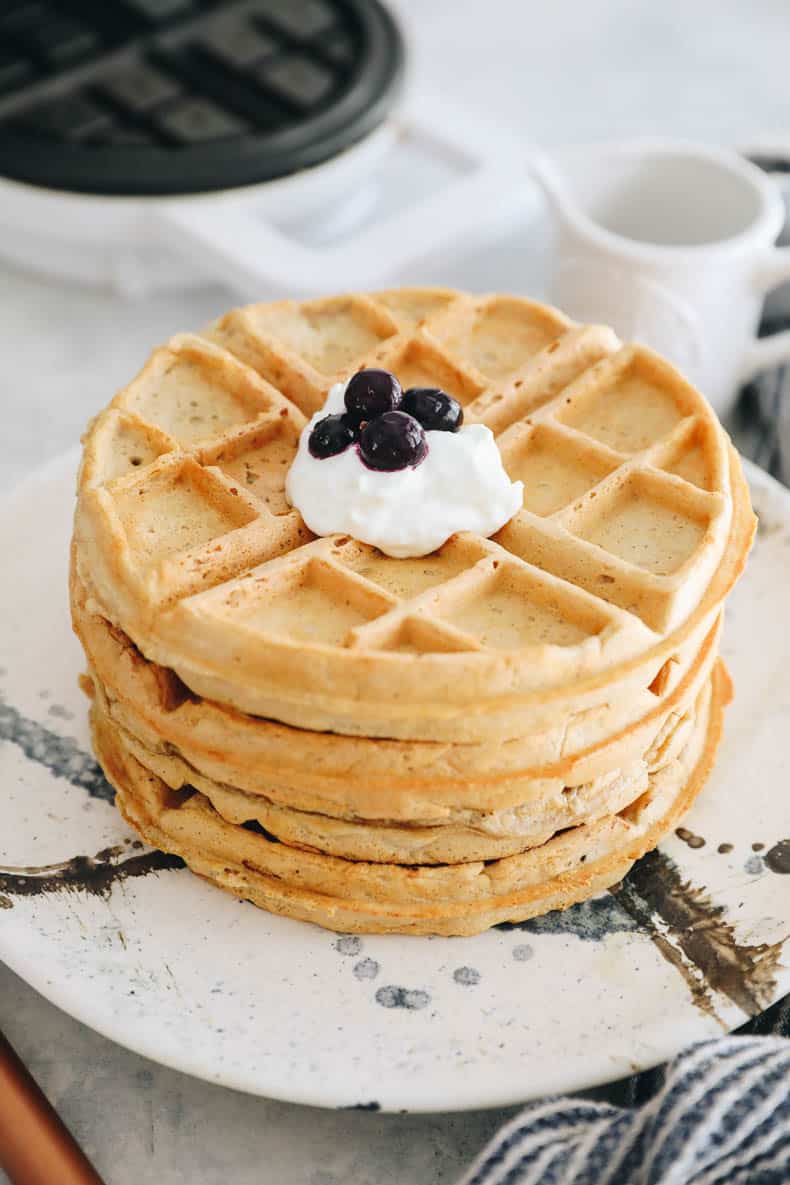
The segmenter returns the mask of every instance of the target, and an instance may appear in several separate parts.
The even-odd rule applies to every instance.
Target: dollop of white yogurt
[[[463,425],[458,432],[427,431],[428,454],[417,466],[395,471],[376,471],[365,466],[354,443],[335,456],[319,459],[310,454],[308,442],[313,426],[326,415],[344,412],[345,383],[337,383],[330,390],[324,407],[314,415],[301,434],[298,450],[286,479],[286,498],[300,512],[308,528],[316,535],[347,534],[396,558],[420,557],[437,549],[455,532],[468,531],[487,537],[499,530],[523,505],[523,482],[511,482],[504,468],[492,431],[482,424]]]

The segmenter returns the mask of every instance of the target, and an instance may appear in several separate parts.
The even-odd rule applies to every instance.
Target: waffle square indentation
[[[486,574],[478,584],[461,587],[456,595],[450,591],[438,608],[439,615],[457,629],[476,639],[486,648],[517,650],[526,646],[544,644],[570,646],[578,644],[602,628],[603,622],[592,619],[588,610],[575,602],[571,596],[563,598],[553,589],[538,582],[514,566],[506,564]]]
[[[511,480],[521,480],[524,484],[524,507],[534,513],[545,517],[568,505],[587,491],[614,468],[613,464],[598,456],[592,448],[585,449],[582,442],[568,440],[557,432],[540,425],[520,445],[516,444],[504,461]]]
[[[558,410],[557,417],[560,421],[584,433],[617,451],[627,454],[632,454],[647,448],[669,434],[683,417],[684,413],[671,393],[637,364],[633,364],[624,371],[617,374],[611,383],[605,382],[568,399]]]
[[[581,518],[572,528],[579,536],[628,562],[657,575],[669,575],[677,570],[699,550],[707,524],[700,516],[674,499],[668,490],[665,497],[652,482],[646,481],[643,475],[634,474],[607,497],[589,505]]]
[[[285,484],[288,471],[298,449],[299,429],[289,417],[281,416],[200,458],[206,463],[217,465],[233,481],[239,484],[264,503],[271,514],[278,515],[288,513],[291,509],[285,495]]]
[[[457,300],[457,294],[439,289],[397,289],[372,294],[377,303],[386,307],[393,316],[402,330],[413,330],[430,318],[439,313]]]
[[[366,301],[350,297],[299,304],[288,302],[257,307],[250,311],[250,317],[256,331],[268,337],[276,339],[320,374],[330,376],[355,364],[364,354],[373,350],[396,332],[396,325],[385,315],[381,315]]]
[[[706,439],[707,429],[703,424],[696,422],[692,426],[690,431],[681,434],[681,437],[672,444],[655,463],[665,470],[680,477],[702,489],[712,490],[715,485],[711,462],[712,446],[710,441]]]
[[[568,324],[546,307],[535,305],[531,307],[527,301],[505,298],[495,298],[470,309],[466,315],[451,319],[446,330],[440,325],[431,330],[450,353],[464,359],[492,380],[501,380],[512,374],[566,330]]]
[[[413,387],[426,387],[441,388],[458,400],[462,405],[473,401],[484,387],[467,372],[422,338],[417,337],[406,344],[403,348],[381,360],[379,364],[395,374],[404,390]]]
[[[182,444],[187,445],[212,437],[256,418],[265,407],[263,399],[253,400],[228,385],[219,374],[214,374],[210,366],[203,367],[195,358],[165,353],[154,360],[130,387],[124,398],[124,405],[149,423],[163,430]]]
[[[409,600],[431,588],[450,580],[474,564],[483,553],[479,548],[471,555],[469,549],[460,543],[450,542],[428,556],[410,559],[397,559],[387,556],[375,549],[363,547],[352,542],[344,551],[341,557],[343,563],[360,576],[374,583],[387,593],[400,599]]]
[[[276,638],[285,637],[301,643],[316,643],[337,646],[345,643],[351,630],[366,623],[389,609],[392,605],[351,581],[345,581],[341,572],[317,559],[303,565],[286,567],[255,581],[233,607],[234,619]]]
[[[99,471],[95,474],[102,482],[115,480],[153,463],[157,457],[173,448],[171,443],[155,429],[135,418],[113,410],[105,414],[103,425],[97,429],[102,441]]]
[[[254,520],[255,514],[241,499],[231,493],[215,478],[193,460],[186,460],[178,465],[147,473],[145,482],[113,491],[115,508],[124,527],[132,552],[146,565],[156,563],[171,556],[188,551],[217,539]]]

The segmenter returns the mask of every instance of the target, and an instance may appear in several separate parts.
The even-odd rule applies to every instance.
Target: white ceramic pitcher
[[[550,293],[552,301],[577,320],[610,323],[624,340],[640,340],[670,358],[706,395],[721,415],[730,408],[739,385],[757,372],[790,359],[790,330],[758,341],[755,336],[764,294],[790,277],[790,249],[773,246],[784,221],[784,205],[778,187],[767,175],[735,152],[681,141],[649,139],[592,145],[567,150],[551,158],[537,157],[532,169],[555,215],[557,229]]]

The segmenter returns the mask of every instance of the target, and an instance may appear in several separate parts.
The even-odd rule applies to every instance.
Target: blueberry
[[[400,406],[402,395],[400,383],[390,372],[380,369],[364,369],[352,376],[347,385],[345,393],[345,403],[349,417],[357,424],[372,420],[378,416],[395,410]]]
[[[459,402],[439,388],[410,388],[403,395],[402,406],[403,410],[418,420],[426,430],[433,430],[454,432],[458,431],[463,422],[463,410]]]
[[[427,454],[427,442],[421,425],[412,417],[400,411],[388,412],[369,422],[362,431],[359,440],[359,449],[362,460],[372,469],[390,471],[418,465]]]
[[[342,452],[357,439],[357,430],[354,424],[344,415],[326,415],[314,425],[308,440],[309,453],[314,457],[324,459]]]

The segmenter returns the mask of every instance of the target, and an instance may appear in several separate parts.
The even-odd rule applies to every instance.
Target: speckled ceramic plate
[[[111,795],[89,752],[85,700],[75,685],[82,659],[69,627],[66,599],[66,557],[76,456],[70,454],[32,479],[0,510],[0,548],[5,570],[0,597],[0,958],[55,1004],[119,1043],[186,1072],[250,1092],[332,1107],[443,1110],[502,1105],[549,1092],[581,1089],[651,1066],[693,1040],[731,1029],[790,989],[790,950],[780,947],[790,928],[790,797],[786,791],[790,745],[790,495],[757,471],[750,471],[761,528],[750,566],[731,603],[724,649],[737,685],[715,774],[680,833],[640,863],[620,888],[568,912],[471,938],[339,937],[302,923],[271,917],[206,885],[170,860],[138,846],[110,803]]]

